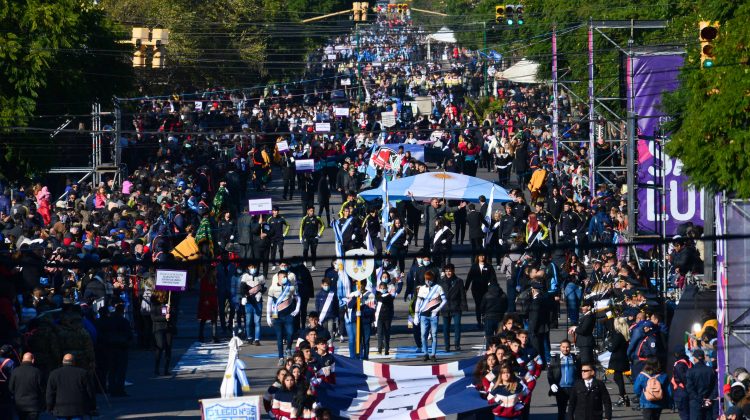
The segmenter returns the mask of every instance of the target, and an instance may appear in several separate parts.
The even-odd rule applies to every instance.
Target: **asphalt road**
[[[173,358],[174,369],[171,376],[153,377],[153,354],[149,351],[130,351],[127,379],[134,384],[126,388],[130,397],[106,399],[101,395],[98,401],[102,418],[141,419],[200,418],[199,402],[200,398],[215,398],[219,396],[219,388],[228,350],[225,342],[220,344],[197,343],[198,324],[196,320],[197,292],[185,292],[181,305],[177,336],[174,343]],[[252,394],[262,395],[271,383],[277,367],[275,334],[264,322],[261,346],[243,346],[240,352],[241,358],[245,361]],[[406,328],[407,306],[400,295],[396,302],[396,317],[393,324],[392,353],[390,359],[378,359],[375,351],[371,351],[371,360],[397,364],[420,364],[422,359],[415,351],[411,331]],[[478,355],[483,344],[482,332],[477,330],[473,313],[474,301],[468,296],[470,311],[463,316],[462,351],[446,354],[440,351],[444,347],[440,331],[438,360],[442,363]],[[285,246],[285,256],[301,256],[301,246],[296,238],[301,212],[301,202],[298,194],[295,200],[281,200],[281,182],[277,172],[275,180],[269,184],[271,196],[291,224],[290,237]],[[547,396],[548,384],[543,372],[532,399],[531,418],[536,420],[557,418],[554,398]],[[325,256],[334,255],[332,230],[325,229],[317,254]],[[615,408],[613,417],[619,419],[635,419],[641,417],[640,412],[627,408]],[[469,257],[453,258],[458,276],[465,279],[469,266]],[[560,327],[551,333],[552,345],[565,337],[566,318],[560,318]],[[318,262],[318,271],[312,272],[317,291],[323,275],[323,269],[329,265],[330,259]],[[495,175],[480,168],[477,176],[488,179],[495,179]],[[616,398],[616,387],[610,380],[607,384],[614,402]],[[340,201],[336,195],[332,199],[332,210],[338,210]],[[664,412],[662,419],[678,419],[676,414]],[[468,239],[466,244],[453,247],[457,251],[469,249]],[[337,344],[337,348],[346,348],[346,343]],[[313,309],[315,303],[310,301],[309,310]],[[377,345],[374,336],[370,344]]]

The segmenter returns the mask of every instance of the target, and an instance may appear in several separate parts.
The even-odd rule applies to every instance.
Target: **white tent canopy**
[[[497,78],[507,80],[518,83],[523,83],[536,84],[541,83],[537,78],[537,72],[540,64],[524,58],[504,71],[498,73]]]
[[[453,31],[448,28],[444,26],[434,34],[428,35],[427,39],[434,41],[444,43],[456,43],[457,41]]]

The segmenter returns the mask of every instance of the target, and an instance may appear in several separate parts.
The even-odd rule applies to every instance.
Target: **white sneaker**
[[[498,271],[502,270],[501,269],[501,267],[499,264],[496,269]]]
[[[280,367],[284,366],[285,360],[284,358],[280,358],[278,362],[277,366]]]
[[[316,271],[316,267],[314,266],[312,266],[311,269],[311,271]]]
[[[276,271],[277,267],[276,265],[272,265],[271,270],[272,271]]]
[[[590,260],[588,256],[585,256],[584,259],[584,265],[589,266],[590,264]]]

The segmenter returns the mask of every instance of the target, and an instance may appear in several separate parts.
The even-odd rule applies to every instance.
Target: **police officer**
[[[574,242],[577,231],[577,228],[580,222],[580,217],[572,209],[570,201],[565,201],[563,204],[563,209],[559,219],[558,234],[560,243],[567,243]]]
[[[688,394],[689,402],[690,420],[708,420],[715,417],[713,414],[713,410],[717,396],[716,375],[712,368],[706,365],[704,351],[700,348],[693,351],[693,366],[687,371],[687,380],[686,389]]]
[[[301,221],[300,226],[299,237],[300,241],[303,245],[303,259],[307,264],[308,254],[311,254],[311,270],[316,271],[315,265],[317,253],[317,249],[318,241],[325,228],[321,218],[315,215],[314,206],[307,206],[307,213]]]
[[[268,219],[267,223],[269,227],[270,251],[270,259],[274,262],[271,269],[275,271],[276,267],[275,261],[277,261],[276,256],[278,250],[278,260],[284,259],[284,252],[283,248],[284,244],[284,239],[288,233],[290,226],[284,217],[280,215],[280,211],[278,206],[273,206],[272,212],[272,216]]]

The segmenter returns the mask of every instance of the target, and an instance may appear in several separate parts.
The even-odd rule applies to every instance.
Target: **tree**
[[[56,156],[50,152],[50,140],[48,132],[18,130],[32,124],[34,128],[49,129],[59,125],[61,118],[48,118],[70,114],[88,113],[94,99],[108,100],[114,94],[125,93],[130,87],[132,76],[126,58],[126,49],[119,43],[116,30],[100,9],[91,2],[71,0],[48,2],[37,0],[0,0],[0,70],[3,76],[0,80],[0,177],[17,178],[30,175],[44,169],[52,163]],[[39,113],[45,114],[47,118],[33,118]]]
[[[701,2],[702,16],[695,15],[690,25],[686,25],[685,32],[695,39],[698,34],[698,20],[718,20],[721,25],[718,38],[714,41],[716,58],[714,67],[701,69],[697,41],[688,46],[688,59],[681,71],[681,88],[665,97],[665,111],[674,117],[669,127],[673,137],[666,147],[669,154],[680,159],[691,183],[714,190],[725,190],[743,198],[750,198],[750,84],[750,68],[748,61],[750,54],[750,27],[746,24],[750,18],[750,4],[743,2],[711,0]]]

